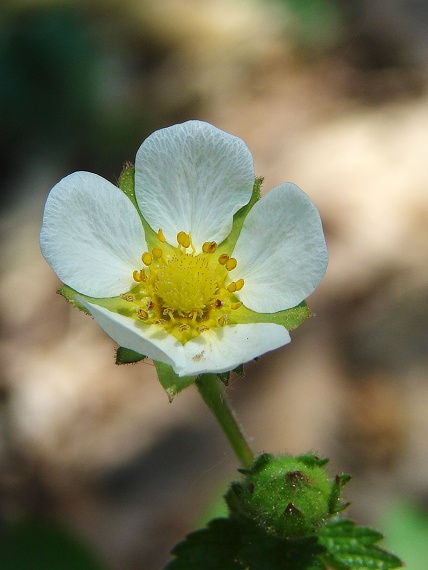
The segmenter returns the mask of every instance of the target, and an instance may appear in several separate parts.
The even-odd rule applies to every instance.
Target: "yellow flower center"
[[[204,242],[201,253],[196,253],[189,234],[182,232],[177,233],[177,244],[176,248],[166,245],[162,230],[158,231],[159,246],[142,255],[143,268],[133,271],[133,277],[136,284],[129,292],[120,296],[132,306],[131,316],[147,324],[158,324],[184,344],[189,340],[212,328],[225,326],[231,312],[237,310],[242,304],[233,294],[244,286],[243,278],[233,282],[228,279],[228,272],[237,267],[237,260],[225,254],[215,255],[217,248],[216,242]]]

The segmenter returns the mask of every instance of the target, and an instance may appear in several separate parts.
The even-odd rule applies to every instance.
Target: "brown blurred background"
[[[245,377],[232,379],[228,391],[255,450],[299,453],[312,450],[331,458],[331,470],[352,473],[346,496],[353,502],[348,516],[389,532],[390,547],[407,559],[409,570],[426,570],[428,525],[425,515],[428,500],[428,4],[421,0],[112,0],[102,1],[7,0],[0,9],[0,189],[1,193],[0,486],[0,536],[20,520],[47,521],[72,533],[95,552],[103,568],[114,570],[158,570],[167,562],[169,549],[196,525],[236,472],[237,461],[194,389],[188,389],[170,405],[149,363],[120,367],[114,366],[114,345],[93,322],[72,309],[54,292],[60,284],[39,253],[38,236],[46,193],[61,177],[75,170],[89,170],[115,182],[125,161],[133,159],[141,141],[155,129],[192,118],[204,119],[244,139],[254,155],[257,175],[265,177],[264,191],[283,181],[293,181],[306,191],[321,211],[331,258],[326,278],[308,302],[316,316],[292,334],[292,344],[247,367]]]

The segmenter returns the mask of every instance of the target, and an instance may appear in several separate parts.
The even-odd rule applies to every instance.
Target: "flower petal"
[[[247,307],[257,312],[271,313],[293,307],[309,296],[322,279],[326,271],[328,256],[319,213],[307,195],[294,184],[284,183],[268,192],[251,210],[245,220],[233,253],[238,262],[237,268],[230,273],[231,280],[243,278],[245,283],[243,289],[236,294]]]
[[[95,297],[110,297],[128,291],[133,284],[132,271],[142,266],[141,255],[146,246],[143,228],[138,212],[127,197],[115,186],[99,176],[88,172],[76,172],[62,179],[51,191],[46,202],[40,239],[42,253],[60,279],[65,283],[82,294]]]
[[[188,121],[188,122],[156,131],[143,142],[136,156],[135,189],[136,196],[141,212],[152,228],[156,231],[161,227],[168,242],[175,245],[177,233],[181,231],[191,233],[193,244],[199,252],[205,241],[215,240],[218,244],[226,238],[232,227],[233,215],[250,200],[254,181],[254,170],[252,157],[250,151],[242,140],[202,121]]]
[[[247,362],[267,352],[289,343],[291,339],[287,330],[279,325],[268,323],[256,323],[254,324],[232,325],[206,331],[183,346],[186,361],[183,367],[176,368],[176,373],[180,376],[187,376],[211,372],[223,372],[231,370],[243,363]]]
[[[164,330],[162,326],[158,325],[148,325],[139,322],[134,319],[118,314],[98,305],[89,302],[78,295],[78,300],[88,309],[93,317],[100,326],[118,345],[133,350],[150,358],[177,368],[182,368],[185,363],[183,347],[175,338]]]

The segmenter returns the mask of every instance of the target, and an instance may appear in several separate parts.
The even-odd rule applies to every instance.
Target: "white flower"
[[[291,341],[289,331],[283,326],[280,312],[296,306],[312,293],[324,275],[327,263],[327,253],[319,214],[309,198],[292,183],[281,184],[257,202],[253,196],[254,174],[251,154],[243,141],[204,122],[191,121],[157,131],[144,141],[137,154],[135,168],[135,199],[97,175],[79,171],[64,178],[51,190],[46,203],[40,240],[43,255],[62,281],[77,292],[79,300],[109,336],[122,346],[171,366],[179,376],[190,376],[207,372],[224,372]]]

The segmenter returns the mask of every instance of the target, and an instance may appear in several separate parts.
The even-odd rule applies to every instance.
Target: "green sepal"
[[[216,375],[219,379],[226,387],[229,383],[231,371],[242,377],[244,374],[244,364],[242,364],[233,369],[234,370],[218,373],[216,373]]]
[[[73,307],[77,308],[86,314],[91,315],[87,308],[82,305],[76,298],[78,294],[75,290],[64,284],[57,292],[59,294],[67,300]]]
[[[119,347],[116,351],[116,363],[117,365],[137,363],[148,357],[139,353],[130,349],[123,347]]]
[[[390,570],[404,566],[401,560],[396,556],[378,547],[376,543],[383,538],[382,534],[369,528],[356,526],[354,522],[346,519],[340,519],[329,522],[317,532],[319,542],[327,552],[322,556],[327,566],[336,570]]]
[[[139,208],[135,193],[135,167],[130,162],[126,163],[122,172],[119,177],[118,186],[131,201],[139,214],[141,219],[145,234],[145,237],[147,244],[149,250],[160,245],[159,243],[157,234],[146,221]]]
[[[219,246],[217,250],[218,254],[226,253],[230,255],[233,250],[241,232],[242,226],[246,217],[253,206],[260,198],[260,192],[263,178],[256,178],[253,187],[252,195],[249,202],[234,214],[232,230],[227,237]]]
[[[346,474],[337,474],[332,484],[332,491],[329,500],[329,511],[331,514],[340,513],[348,507],[350,503],[348,502],[342,502],[341,499],[342,488],[351,480],[351,476]]]
[[[230,324],[266,323],[271,323],[281,325],[290,331],[295,329],[303,323],[308,318],[312,316],[311,312],[305,301],[304,301],[295,307],[274,313],[259,313],[251,310],[243,305],[239,308],[235,310],[230,314],[228,322]]]
[[[161,384],[167,394],[169,401],[172,402],[175,396],[185,388],[196,382],[197,376],[193,376],[179,377],[169,365],[156,361],[154,361],[158,377]]]

